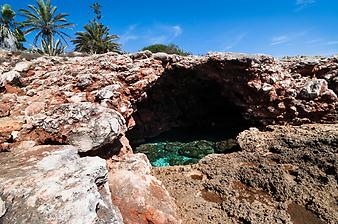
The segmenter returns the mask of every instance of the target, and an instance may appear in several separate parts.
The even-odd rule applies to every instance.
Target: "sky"
[[[123,50],[127,52],[135,52],[151,44],[159,43],[164,44],[173,43],[188,52],[195,54],[205,54],[212,51],[220,51],[250,53],[268,54],[278,57],[290,55],[329,55],[338,54],[338,0],[207,0],[166,0],[162,1],[156,0],[98,0],[102,7],[103,17],[101,21],[110,28],[110,33],[119,35]],[[68,20],[77,25],[70,30],[65,31],[73,38],[75,32],[83,30],[83,26],[94,16],[89,6],[95,0],[52,0],[52,4],[58,6],[58,12],[69,13]],[[0,0],[0,5],[7,3],[16,11],[21,8],[27,8],[27,4],[35,4],[35,0]],[[34,34],[27,36],[27,41],[32,41]],[[67,50],[72,50],[73,46],[70,42]],[[16,20],[21,20],[19,15]]]

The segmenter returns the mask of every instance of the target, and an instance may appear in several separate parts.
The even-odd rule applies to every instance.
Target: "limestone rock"
[[[27,61],[23,62],[21,62],[15,65],[14,70],[18,72],[25,72],[27,71],[31,68],[32,64],[31,62]]]
[[[152,52],[148,50],[144,50],[146,51],[137,52],[130,55],[131,58],[135,60],[136,59],[144,59],[149,58],[152,54]]]
[[[0,218],[4,216],[6,212],[6,206],[4,201],[0,198]]]
[[[312,80],[308,81],[302,89],[301,88],[300,97],[301,97],[305,99],[310,99],[308,100],[314,99],[320,96],[323,92],[327,91],[328,87],[327,81],[322,79],[315,79],[317,80]]]
[[[167,62],[171,60],[172,58],[172,56],[166,53],[160,52],[156,53],[154,53],[153,56],[154,59],[159,60],[165,62]]]
[[[176,205],[165,189],[160,181],[150,175],[151,166],[148,160],[144,154],[128,154],[114,160],[110,165],[109,178],[109,185],[112,196],[113,203],[118,206],[122,214],[125,223],[136,223],[140,224],[153,223],[163,224],[172,223],[181,223],[176,213]]]
[[[162,181],[179,208],[178,212],[182,218],[183,223],[204,223],[208,224],[221,223],[302,223],[336,224],[338,220],[337,206],[334,199],[338,193],[337,175],[338,171],[338,158],[337,154],[338,140],[338,124],[308,124],[300,126],[280,125],[269,126],[265,132],[257,129],[250,129],[240,134],[239,142],[243,151],[226,154],[216,154],[208,155],[195,165],[182,167],[173,166],[169,167],[153,168],[153,174]]]
[[[63,104],[56,106],[50,110],[36,115],[32,117],[32,123],[35,128],[42,129],[51,134],[65,139],[65,143],[67,143],[78,147],[80,152],[86,152],[91,150],[95,150],[108,144],[112,144],[116,138],[126,131],[125,119],[116,111],[94,104],[86,102],[81,103],[77,103]]]
[[[107,179],[106,161],[97,157],[90,157],[80,158],[75,147],[69,146],[37,146],[24,151],[18,151],[0,154],[1,167],[0,186],[2,198],[10,205],[7,209],[6,214],[0,219],[0,223],[89,223],[123,223],[123,220],[118,209],[111,202]]]
[[[120,87],[120,85],[116,84],[114,85],[110,85],[105,87],[97,93],[96,98],[100,100],[109,99],[115,95],[116,95],[116,89],[117,91]]]
[[[20,76],[20,73],[16,71],[10,71],[5,73],[4,73],[0,75],[0,87],[4,87],[7,84],[11,84],[19,80]]]
[[[80,77],[79,78],[79,79],[76,85],[77,87],[82,88],[82,89],[87,87],[91,85],[93,81],[92,80],[90,76],[91,75],[84,75]]]

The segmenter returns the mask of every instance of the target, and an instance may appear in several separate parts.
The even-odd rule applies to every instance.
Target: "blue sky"
[[[330,55],[338,53],[338,0],[332,0],[210,0],[206,1],[198,0],[172,0],[168,1],[150,0],[100,0],[103,7],[103,17],[102,22],[109,26],[112,33],[119,35],[123,50],[130,52],[137,51],[147,45],[157,43],[175,43],[185,50],[197,54],[204,54],[211,51],[223,51],[270,54],[275,56],[294,55]],[[66,32],[73,36],[76,31],[81,31],[83,26],[94,16],[89,7],[95,0],[52,0],[53,4],[58,6],[58,11],[69,13],[69,20],[77,25]],[[9,3],[16,11],[20,8],[25,8],[27,4],[34,4],[34,0],[0,0],[0,4]],[[68,51],[74,47],[70,44]],[[31,35],[27,40],[33,40]]]

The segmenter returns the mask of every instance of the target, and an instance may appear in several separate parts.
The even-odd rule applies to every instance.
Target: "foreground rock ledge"
[[[1,199],[0,222],[4,223],[124,223],[119,209],[111,203],[111,196],[107,181],[108,172],[105,160],[97,157],[90,157],[80,158],[78,154],[78,149],[72,146],[47,146],[26,147],[19,150],[0,154],[1,174],[0,179]]]
[[[338,178],[338,124],[323,125],[319,124],[312,125],[292,126],[271,126],[269,131],[262,132],[256,129],[246,130],[237,137],[243,151],[224,155],[210,155],[201,160],[198,164],[190,166],[158,168],[154,169],[153,174],[164,183],[165,187],[174,198],[178,207],[183,223],[292,223],[304,223],[311,224],[338,223],[338,208],[337,204],[338,188],[337,182]]]

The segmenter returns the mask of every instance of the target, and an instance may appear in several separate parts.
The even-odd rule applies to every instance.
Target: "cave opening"
[[[222,72],[211,71],[210,66],[197,69],[172,69],[165,72],[147,92],[147,97],[143,100],[136,104],[136,111],[133,115],[136,125],[126,133],[134,152],[141,152],[146,154],[153,166],[183,165],[195,163],[208,154],[217,153],[227,153],[238,151],[239,147],[235,139],[238,133],[254,125],[243,116],[243,110],[241,96],[235,91],[231,83],[236,80],[228,80],[220,79],[219,76],[227,77],[227,79],[231,79],[237,75],[229,75],[225,76]]]

